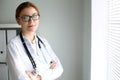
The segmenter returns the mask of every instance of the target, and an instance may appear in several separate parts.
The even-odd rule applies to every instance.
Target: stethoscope
[[[22,32],[20,32],[20,38],[24,47],[27,54],[32,64],[34,71],[34,73],[38,73],[36,71],[36,64],[28,49],[24,40],[23,35],[22,37]],[[42,44],[46,50],[48,52],[45,45],[41,39],[36,35],[36,36],[38,39],[38,45],[41,50],[41,45],[39,44],[42,43]],[[49,62],[52,63],[52,61]],[[40,42],[41,43],[39,43],[39,42]]]

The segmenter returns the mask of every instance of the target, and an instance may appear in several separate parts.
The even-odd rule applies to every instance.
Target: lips
[[[30,25],[27,27],[34,27],[34,25]]]

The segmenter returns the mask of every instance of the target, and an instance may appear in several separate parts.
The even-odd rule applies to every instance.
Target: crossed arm
[[[36,75],[29,71],[26,71],[26,73],[28,76],[30,80],[42,80],[42,79],[41,75]],[[55,61],[51,61],[50,65],[50,69],[54,69],[55,68],[57,63]]]

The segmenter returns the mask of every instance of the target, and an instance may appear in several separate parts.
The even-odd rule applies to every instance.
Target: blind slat
[[[107,44],[108,42],[107,46],[108,50],[107,49],[108,55],[108,79],[113,80],[120,80],[120,0],[109,0],[108,3],[108,8],[109,6],[108,11],[108,35]]]

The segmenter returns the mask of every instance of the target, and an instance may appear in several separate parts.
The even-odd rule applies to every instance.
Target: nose
[[[32,16],[29,20],[29,22],[33,22]]]

